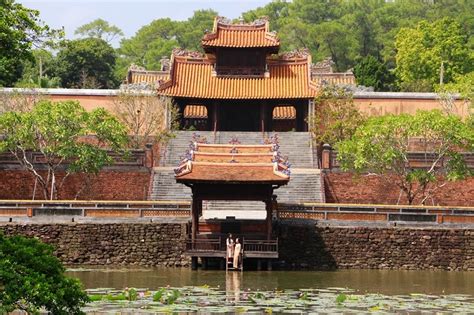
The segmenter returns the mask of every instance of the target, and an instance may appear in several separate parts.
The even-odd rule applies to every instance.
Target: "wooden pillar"
[[[269,240],[271,239],[272,231],[272,209],[273,211],[272,201],[270,200],[268,200],[265,202],[266,206],[266,213],[267,211],[266,220],[266,224],[267,240]]]
[[[219,107],[217,101],[215,101],[212,103],[213,109],[212,126],[212,130],[215,132],[219,130],[220,126],[219,125]]]
[[[198,266],[198,257],[192,257],[191,260],[191,269],[193,270],[197,270]]]
[[[266,126],[266,104],[262,101],[260,104],[260,130],[262,133],[265,132]]]
[[[193,248],[194,246],[194,242],[197,238],[197,236],[199,229],[199,203],[203,201],[201,201],[193,195],[192,205],[191,209],[192,221],[192,228],[191,226],[192,234],[192,238]]]

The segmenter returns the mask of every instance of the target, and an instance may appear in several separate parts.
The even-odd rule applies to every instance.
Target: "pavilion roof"
[[[192,142],[192,149],[188,152],[186,157],[175,170],[175,175],[177,182],[186,183],[241,183],[264,184],[277,184],[282,185],[288,183],[289,179],[289,167],[287,162],[283,161],[276,149],[279,147],[274,144],[254,145],[243,145],[236,143],[224,145],[220,144],[208,144]]]
[[[221,17],[216,17],[214,21],[213,31],[204,36],[201,42],[204,49],[211,47],[245,48],[269,47],[278,52],[278,50],[280,43],[276,33],[269,31],[269,23],[267,19],[260,19],[250,23],[232,23],[231,21]]]
[[[214,59],[196,53],[176,50],[173,52],[170,79],[159,86],[158,94],[169,96],[178,97],[217,99],[279,99],[314,98],[317,94],[317,86],[311,81],[310,72],[311,59],[307,51],[292,52],[273,58],[267,58],[268,72],[261,76],[234,76],[230,75],[224,76],[217,75],[214,69]]]

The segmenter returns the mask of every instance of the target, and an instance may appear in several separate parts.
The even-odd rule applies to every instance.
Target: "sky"
[[[193,15],[194,11],[200,9],[213,9],[223,16],[230,18],[238,18],[241,13],[267,4],[271,0],[176,0],[172,1],[168,0],[96,0],[16,0],[26,7],[39,10],[41,19],[52,28],[64,28],[68,39],[74,38],[74,31],[80,26],[96,19],[101,18],[118,27],[122,30],[127,38],[132,36],[142,27],[155,19],[168,17],[174,20],[185,20]],[[120,41],[116,40],[111,44],[117,48]]]

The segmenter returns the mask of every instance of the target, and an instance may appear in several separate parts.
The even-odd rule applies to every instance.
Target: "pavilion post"
[[[267,240],[269,240],[271,239],[272,231],[272,211],[273,207],[272,202],[273,201],[269,200],[265,202],[266,206],[266,213],[267,211],[266,220]]]
[[[192,205],[191,210],[192,222],[191,232],[192,230],[192,237],[191,235],[192,241],[193,247],[194,247],[198,232],[199,216],[199,200],[193,195]]]

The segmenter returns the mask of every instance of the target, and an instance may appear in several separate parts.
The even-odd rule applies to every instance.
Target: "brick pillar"
[[[145,167],[149,168],[153,168],[154,166],[153,146],[153,144],[149,143],[148,143],[145,146]]]
[[[331,169],[332,165],[331,164],[331,154],[332,150],[330,145],[328,144],[324,144],[323,147],[322,153],[322,157],[321,168],[324,169]]]

